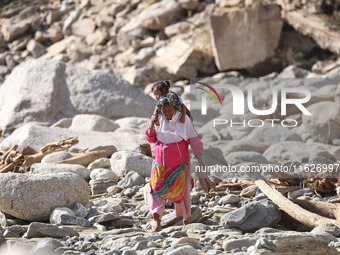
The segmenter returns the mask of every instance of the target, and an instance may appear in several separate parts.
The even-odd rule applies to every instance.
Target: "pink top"
[[[167,120],[163,115],[159,115],[159,126],[155,126],[155,130],[151,135],[148,128],[145,133],[147,140],[151,143],[156,143],[153,149],[156,161],[166,167],[170,167],[177,166],[190,161],[190,156],[188,146],[190,144],[195,156],[199,153],[203,154],[204,150],[203,145],[196,132],[189,117],[187,115],[184,123],[180,123],[179,120],[181,113],[176,111],[174,115],[171,120]]]

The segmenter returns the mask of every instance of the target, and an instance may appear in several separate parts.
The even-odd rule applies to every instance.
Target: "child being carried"
[[[176,110],[182,113],[180,120],[180,124],[185,122],[185,115],[187,115],[191,118],[190,113],[186,106],[183,103],[183,102],[182,98],[178,96],[175,92],[170,91],[170,82],[168,81],[159,81],[152,86],[151,90],[157,101],[158,101],[163,97],[167,97],[170,103],[170,104],[174,106]],[[154,114],[157,115],[160,111],[159,103],[157,103],[157,105],[155,109]]]

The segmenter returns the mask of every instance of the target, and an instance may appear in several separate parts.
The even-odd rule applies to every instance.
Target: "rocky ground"
[[[149,122],[149,117],[133,117],[135,111],[149,116],[155,102],[141,91],[115,76],[109,76],[104,72],[87,70],[69,65],[43,60],[32,60],[15,68],[0,89],[1,93],[17,93],[13,100],[2,106],[9,114],[7,130],[16,130],[4,136],[0,145],[3,150],[17,144],[7,160],[15,163],[15,151],[23,153],[25,161],[13,171],[29,171],[28,174],[12,173],[2,173],[0,180],[0,206],[3,213],[1,220],[1,240],[6,243],[3,249],[11,253],[15,249],[32,250],[33,254],[49,253],[64,254],[213,254],[225,253],[254,254],[280,253],[303,254],[337,254],[340,233],[336,212],[325,214],[314,208],[308,210],[331,221],[324,224],[300,222],[280,208],[264,194],[256,183],[257,177],[251,175],[212,173],[210,177],[217,185],[216,190],[206,195],[197,184],[192,193],[192,211],[191,224],[185,227],[181,226],[181,219],[175,217],[173,207],[170,202],[162,222],[163,230],[158,233],[149,233],[152,226],[152,218],[144,198],[152,159],[148,150],[141,150],[141,145],[146,143],[144,132]],[[307,108],[312,114],[311,118],[291,108],[289,117],[297,121],[298,127],[286,128],[277,123],[272,127],[269,123],[260,128],[220,126],[210,133],[211,123],[200,112],[195,100],[189,100],[196,128],[205,146],[204,160],[209,165],[232,165],[238,169],[242,166],[325,164],[331,166],[340,162],[339,131],[337,124],[339,116],[339,67],[324,75],[320,75],[292,66],[278,74],[260,78],[238,80],[239,87],[246,91],[247,87],[257,88],[256,105],[269,100],[271,96],[270,88],[284,86],[285,82],[300,82],[311,91],[313,100]],[[336,207],[339,201],[334,190],[337,179],[323,179],[338,175],[303,175],[298,167],[294,181],[262,173],[273,185],[292,201],[323,202],[330,208]],[[50,153],[28,168],[20,167],[28,162],[23,149],[28,145],[37,153],[44,145],[73,136],[80,141],[65,151]],[[230,95],[224,95],[223,107],[209,109],[211,115],[221,119],[230,118],[232,106]],[[74,105],[72,114],[91,106],[96,111],[67,118],[67,104]],[[92,99],[90,93],[84,101],[82,96],[93,79],[97,81],[91,92],[98,96]],[[186,100],[192,96],[190,89],[192,85],[183,85],[181,96]],[[218,83],[235,82],[235,78],[215,78],[201,80],[206,82],[213,80]],[[92,151],[99,152],[79,161],[69,161]],[[128,97],[150,100],[149,104],[138,105],[139,101],[133,100]],[[114,100],[125,106],[118,109],[104,105],[115,105]],[[118,87],[126,95],[121,98],[114,93]],[[24,113],[28,122],[20,127],[20,119]],[[259,118],[248,112],[246,116],[247,120]],[[315,79],[291,79],[301,75]],[[37,93],[43,85],[47,88],[43,93]],[[116,82],[112,85],[104,86],[108,80]],[[54,109],[60,109],[57,115],[50,114]],[[30,107],[22,107],[29,100]],[[47,80],[41,77],[54,77]],[[18,113],[13,109],[22,109]]]
[[[0,74],[3,82],[5,76],[11,72],[16,65],[30,58],[49,59],[65,62],[90,69],[99,69],[123,78],[135,86],[142,88],[147,84],[159,80],[171,79],[172,81],[209,76],[219,72],[234,70],[253,76],[261,76],[275,71],[279,72],[285,67],[292,65],[325,73],[323,61],[336,61],[340,51],[339,39],[340,19],[336,2],[332,0],[295,1],[281,0],[256,1],[252,0],[207,0],[203,1],[193,0],[166,1],[150,0],[135,1],[113,0],[85,0],[81,1],[37,0],[35,1],[17,1],[25,4],[14,8],[3,8],[1,27],[0,46]]]
[[[0,88],[0,127],[4,132],[0,139],[0,232],[1,254],[231,254],[338,254],[340,249],[339,199],[335,191],[338,174],[334,171],[306,171],[312,164],[334,169],[340,162],[340,76],[338,19],[332,1],[248,1],[109,1],[39,1],[3,12],[1,25]],[[174,213],[173,204],[169,203],[162,221],[163,231],[151,234],[152,222],[146,196],[152,159],[144,134],[156,102],[150,97],[150,83],[169,78],[174,82],[173,90],[180,94],[193,115],[195,127],[205,147],[204,161],[209,165],[231,165],[238,173],[211,172],[210,177],[218,187],[206,195],[197,184],[195,163],[192,159],[192,171],[196,184],[192,192],[192,210],[191,223],[184,227]],[[200,77],[200,81],[213,85],[233,84],[241,89],[246,96],[252,90],[255,109],[268,109],[273,101],[272,89],[303,87],[313,96],[304,106],[313,114],[309,117],[296,108],[288,107],[286,116],[280,114],[280,100],[277,110],[265,118],[277,119],[273,125],[267,121],[262,127],[219,125],[213,128],[213,119],[243,121],[233,115],[233,101],[230,93],[219,90],[223,106],[208,106],[208,115],[202,115],[194,77]],[[263,169],[270,166],[295,166],[286,174],[272,172],[241,173],[242,166]],[[247,109],[243,118],[247,123],[262,120]],[[288,128],[281,124],[286,119],[294,120],[297,126]],[[263,178],[274,188],[269,193]]]

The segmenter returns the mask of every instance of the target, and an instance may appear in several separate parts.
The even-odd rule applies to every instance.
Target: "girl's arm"
[[[153,116],[157,116],[157,117],[154,123],[156,126],[159,126],[158,115],[158,109],[156,105],[153,115]]]
[[[155,130],[155,122],[158,121],[158,115],[155,115],[155,114],[151,117],[151,120],[150,124],[148,128],[145,132],[146,138],[148,141],[148,142],[152,143],[156,143],[157,142],[157,138]]]
[[[186,114],[186,107],[183,103],[181,104],[182,108],[182,115],[180,119],[180,123],[185,123],[185,120],[186,116],[185,118]]]

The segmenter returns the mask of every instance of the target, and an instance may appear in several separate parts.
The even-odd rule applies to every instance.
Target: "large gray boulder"
[[[134,171],[136,172],[143,177],[150,177],[153,159],[140,153],[133,152],[129,151],[120,151],[115,153],[114,153],[111,158],[111,168],[117,175],[122,177],[130,172]]]
[[[119,129],[119,125],[115,123],[115,121],[109,119],[101,116],[100,115],[88,114],[81,114],[73,117],[71,126],[68,128],[75,130],[80,130],[97,131],[104,132],[115,131],[118,127]]]
[[[231,69],[250,69],[262,62],[267,58],[273,56],[279,43],[283,23],[280,12],[279,6],[275,5],[260,5],[255,8],[239,9],[234,9],[222,12],[215,12],[211,17],[211,29],[213,45],[213,49],[217,66],[220,71]]]
[[[59,207],[64,207],[73,208],[76,203],[87,204],[90,197],[90,191],[87,183],[79,175],[68,173],[64,173],[40,175],[30,175],[11,173],[0,174],[0,211],[7,213],[20,219],[32,221],[47,221],[54,208]]]
[[[149,117],[153,111],[155,103],[152,98],[139,89],[132,86],[126,81],[98,70],[88,70],[71,65],[59,62],[47,60],[37,60],[31,59],[16,67],[1,86],[0,91],[0,95],[4,95],[11,100],[0,100],[0,128],[5,129],[14,128],[20,124],[32,121],[41,121],[54,123],[60,119],[84,113],[91,114],[97,114],[109,118],[131,116]]]
[[[251,232],[259,229],[265,227],[274,227],[281,219],[281,214],[279,210],[275,204],[270,201],[266,200],[257,201],[251,202],[244,206],[238,209],[224,215],[221,219],[221,223],[223,227],[230,228],[237,228],[245,232]]]
[[[91,171],[85,167],[81,165],[75,164],[64,164],[44,163],[36,163],[31,166],[30,171],[31,174],[46,174],[61,173],[65,173],[65,172],[69,173],[73,173],[78,175],[84,179],[84,180],[88,180],[90,176]]]
[[[27,124],[17,129],[9,136],[4,139],[0,144],[0,148],[11,146],[14,144],[19,144],[18,150],[21,151],[26,146],[30,146],[36,150],[40,150],[40,148],[48,143],[56,142],[65,138],[74,136],[78,137],[79,143],[73,146],[73,148],[82,150],[87,149],[92,150],[102,146],[110,146],[114,145],[118,150],[126,150],[139,151],[139,144],[147,143],[144,132],[137,134],[122,130],[119,132],[102,132],[78,130],[73,130],[55,127],[45,127],[29,124]]]

